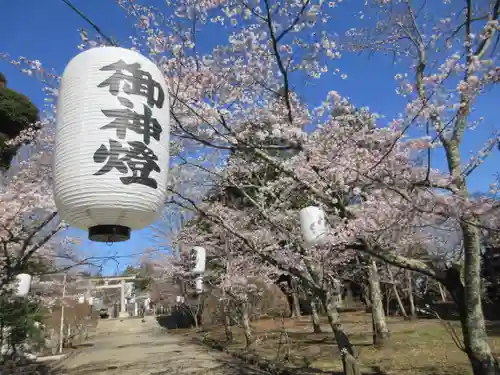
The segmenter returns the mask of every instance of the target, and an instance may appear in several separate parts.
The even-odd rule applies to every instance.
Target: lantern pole
[[[181,296],[178,296],[183,298],[185,294],[185,284],[182,276],[178,280],[178,285],[180,289]],[[181,251],[182,253],[182,247],[180,242],[178,242],[177,245],[177,260],[180,262],[182,258]],[[179,226],[179,232],[181,231],[184,225],[184,217],[182,211],[181,211],[179,219],[180,228]]]
[[[59,353],[62,353],[63,349],[63,345],[64,327],[64,301],[66,292],[66,288],[67,274],[65,273],[63,277],[63,288],[62,292],[61,309],[60,327],[59,338]]]

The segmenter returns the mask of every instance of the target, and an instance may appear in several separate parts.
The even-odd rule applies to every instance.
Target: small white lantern
[[[201,294],[203,291],[203,278],[202,276],[198,276],[195,280],[195,289],[197,294]]]
[[[132,282],[126,282],[124,285],[124,292],[125,298],[130,298],[132,295],[134,287],[134,283]]]
[[[179,303],[184,303],[184,297],[182,296],[176,296],[176,302]]]
[[[25,297],[29,292],[32,278],[31,275],[22,273],[24,274],[20,274],[16,275],[16,279],[17,287],[14,293],[16,297]]]
[[[309,246],[316,245],[320,245],[326,241],[327,231],[325,214],[323,210],[318,207],[314,206],[310,206],[300,210],[299,215],[302,235],[305,243]]]
[[[163,207],[166,196],[167,175],[169,163],[169,98],[167,83],[161,72],[153,62],[134,51],[116,47],[102,47],[84,51],[70,61],[62,76],[57,108],[57,119],[54,162],[54,197],[58,212],[66,223],[81,229],[89,229],[89,240],[101,242],[116,242],[129,240],[131,230],[144,228],[154,222]]]
[[[192,272],[195,274],[201,274],[205,272],[206,262],[206,252],[205,248],[197,246],[196,246],[192,248],[191,253]]]
[[[92,306],[94,303],[94,298],[90,296],[91,297],[88,297],[87,301],[88,305]]]
[[[81,295],[78,297],[78,304],[84,304],[85,302],[85,296]]]

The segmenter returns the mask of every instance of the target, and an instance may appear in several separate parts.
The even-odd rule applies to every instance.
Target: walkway
[[[181,337],[170,335],[161,328],[151,316],[144,324],[139,319],[111,320],[102,320],[97,328],[97,333],[88,340],[88,346],[80,349],[74,354],[64,360],[57,365],[54,374],[61,375],[168,375],[194,374],[213,375],[264,375],[264,373],[249,367],[223,353],[210,351],[203,347],[187,342]]]

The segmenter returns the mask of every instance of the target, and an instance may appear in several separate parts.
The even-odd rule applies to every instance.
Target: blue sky
[[[0,52],[8,52],[12,57],[22,56],[32,59],[38,59],[47,67],[53,68],[60,74],[70,59],[79,52],[77,46],[80,42],[78,28],[90,29],[86,23],[60,0],[17,0],[1,2],[0,9]],[[389,119],[404,109],[404,100],[395,94],[395,83],[393,77],[400,70],[392,64],[390,59],[380,56],[372,57],[346,56],[338,62],[338,67],[350,77],[345,80],[335,77],[320,80],[313,86],[293,88],[302,98],[307,97],[309,102],[319,103],[328,91],[334,89],[343,95],[351,97],[357,106],[369,106],[372,110],[385,115]],[[113,0],[74,0],[74,4],[102,28],[105,33],[121,41],[127,40],[128,36],[134,34],[131,20],[126,19],[125,14]],[[110,261],[103,271],[108,274],[125,268],[128,262],[135,257],[127,257],[140,252],[153,244],[151,229],[133,233],[131,241],[114,245],[110,247],[105,244],[85,243],[84,247],[94,254],[120,254],[120,265]],[[25,76],[6,62],[0,61],[0,70],[6,75],[10,87],[25,94],[32,99],[35,104],[42,108],[44,98],[40,85],[35,79]],[[499,171],[500,158],[497,151],[476,173],[475,178],[470,181],[470,190],[475,191],[486,191],[493,175]],[[468,137],[463,149],[464,155],[480,147],[493,131],[495,124],[486,124]],[[477,112],[490,119],[500,99],[500,93],[498,89],[483,98],[477,105]],[[335,24],[341,29],[347,28],[346,13],[355,14],[354,8],[345,7],[339,11]],[[213,32],[205,32],[202,37],[209,44],[224,42],[216,33],[216,27]],[[438,158],[433,166],[439,168],[444,167],[443,159]],[[85,233],[74,231],[76,235],[84,237]]]

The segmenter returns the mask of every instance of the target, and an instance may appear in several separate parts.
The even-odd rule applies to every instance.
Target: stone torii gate
[[[135,276],[112,276],[108,277],[98,277],[86,278],[93,284],[96,282],[104,282],[104,285],[96,285],[92,285],[92,289],[103,289],[120,288],[120,307],[119,318],[123,318],[128,317],[128,313],[126,312],[125,293],[125,282],[128,280],[134,280],[139,279]],[[119,284],[110,284],[110,281],[119,282]]]

